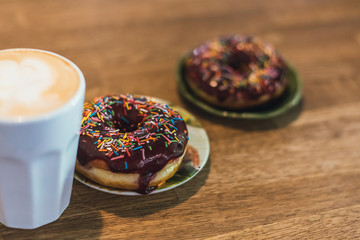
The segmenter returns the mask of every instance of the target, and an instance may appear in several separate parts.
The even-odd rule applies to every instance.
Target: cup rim
[[[85,82],[85,78],[82,72],[78,66],[73,62],[65,57],[57,53],[51,52],[51,51],[32,48],[10,48],[8,49],[4,49],[0,50],[0,52],[19,51],[31,51],[49,54],[59,58],[68,63],[72,67],[74,68],[77,73],[79,77],[79,84],[78,88],[72,97],[65,103],[57,108],[44,113],[33,115],[35,116],[17,116],[2,118],[0,115],[0,124],[16,124],[27,123],[38,122],[46,120],[59,115],[72,105],[74,105],[79,99],[83,97],[83,92],[85,92],[86,83]]]

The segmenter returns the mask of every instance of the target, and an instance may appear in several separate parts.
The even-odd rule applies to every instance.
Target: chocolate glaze
[[[279,87],[287,83],[285,77],[287,69],[285,64],[281,57],[277,54],[271,45],[262,43],[259,39],[237,35],[235,36],[219,38],[205,43],[193,50],[192,54],[185,60],[184,70],[187,81],[192,81],[200,89],[204,91],[209,95],[216,96],[220,103],[228,99],[237,100],[256,100],[265,94],[274,95]],[[255,71],[258,75],[252,75],[256,78],[252,80],[248,79]]]
[[[80,164],[85,165],[90,161],[96,159],[100,159],[105,161],[112,172],[129,173],[139,173],[139,187],[138,192],[144,194],[148,193],[154,189],[147,186],[156,173],[162,169],[170,160],[182,156],[188,141],[187,127],[183,119],[177,113],[166,107],[168,106],[162,103],[161,108],[154,107],[144,98],[134,98],[127,96],[127,98],[119,98],[122,102],[126,99],[129,109],[122,103],[115,103],[110,106],[114,113],[105,121],[98,122],[97,126],[89,128],[83,127],[80,139],[77,158]],[[118,146],[118,153],[124,157],[114,160],[115,153],[109,156],[109,152],[105,152],[99,151],[97,144],[98,138],[85,134],[96,130],[100,132],[100,136],[106,136],[109,132],[109,124],[112,131],[120,130],[118,135],[112,136],[112,139],[123,139],[125,135],[127,139],[131,139],[132,146],[128,148],[128,152],[122,152],[125,148]],[[143,109],[151,108],[151,114],[142,114],[134,100],[143,102],[147,105]],[[156,140],[148,140],[145,145],[140,145],[141,141],[150,135],[154,136],[157,134]],[[158,122],[161,118],[167,120],[169,125],[165,126]],[[164,114],[164,108],[173,114],[172,119]],[[176,130],[171,135],[167,129],[168,127],[171,131]],[[114,101],[111,96],[106,101]],[[166,137],[162,136],[163,133]]]

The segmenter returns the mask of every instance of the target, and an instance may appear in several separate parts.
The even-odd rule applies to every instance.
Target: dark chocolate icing
[[[137,97],[120,95],[94,99],[91,103],[86,103],[84,107],[83,120],[77,157],[80,164],[85,165],[90,161],[96,159],[103,159],[107,164],[112,172],[131,173],[140,173],[138,193],[147,193],[152,190],[147,186],[154,175],[159,171],[172,159],[182,156],[185,150],[188,140],[186,124],[179,114],[172,109],[166,104],[158,103],[149,100],[144,97]]]

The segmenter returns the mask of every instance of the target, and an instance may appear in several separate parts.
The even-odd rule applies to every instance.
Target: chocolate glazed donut
[[[241,109],[260,105],[281,95],[285,88],[287,83],[286,74],[287,68],[285,63],[275,50],[272,45],[262,42],[260,39],[246,36],[236,35],[234,36],[219,38],[206,42],[193,50],[189,57],[186,58],[184,64],[185,80],[192,91],[197,97],[214,106],[222,108],[235,109]]]
[[[85,103],[84,108],[76,168],[79,172],[91,179],[103,185],[137,191],[144,194],[148,193],[175,174],[186,151],[188,140],[188,134],[186,124],[180,115],[166,104],[156,102],[145,97],[135,97],[131,95],[119,95],[95,98],[92,102]]]

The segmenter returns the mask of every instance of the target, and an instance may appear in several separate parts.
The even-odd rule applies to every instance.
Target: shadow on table
[[[303,98],[297,105],[290,109],[286,112],[276,117],[265,119],[235,119],[222,117],[211,114],[195,106],[182,97],[181,96],[186,109],[193,114],[199,117],[215,123],[227,126],[233,128],[240,129],[246,131],[263,131],[282,128],[286,126],[298,118],[301,113],[303,109],[304,103]]]
[[[82,204],[80,199],[74,193],[69,206],[60,217],[59,219],[53,222],[36,229],[29,230],[8,228],[0,224],[0,239],[34,239],[38,240],[43,239],[78,239],[81,235],[81,239],[99,239],[101,234],[101,230],[103,227],[100,211],[94,211],[88,203]],[[75,182],[75,189],[77,186]]]
[[[149,215],[162,210],[171,208],[185,201],[195,195],[205,183],[210,171],[210,157],[203,169],[192,179],[182,185],[171,190],[151,195],[124,196],[114,195],[95,190],[84,186],[82,187],[87,188],[86,195],[83,193],[83,197],[92,202],[93,207],[99,210],[111,213],[123,218],[140,218],[144,216]]]

